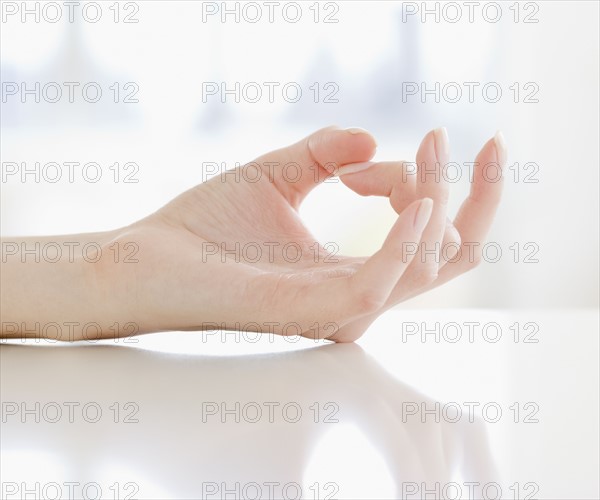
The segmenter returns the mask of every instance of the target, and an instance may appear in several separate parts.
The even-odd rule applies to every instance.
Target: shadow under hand
[[[106,478],[106,482],[135,481],[140,490],[134,498],[147,498],[152,486],[158,485],[162,496],[174,498],[219,498],[244,497],[240,489],[252,482],[262,486],[264,499],[270,483],[302,485],[302,497],[313,498],[314,492],[304,487],[306,470],[321,440],[332,430],[348,424],[360,430],[386,463],[397,498],[425,484],[430,488],[457,480],[485,482],[496,479],[484,426],[461,419],[457,424],[422,413],[422,408],[433,409],[437,403],[394,378],[356,344],[336,344],[284,353],[225,357],[166,354],[127,347],[76,345],[46,347],[9,345],[1,346],[2,452],[27,449],[52,454],[67,464],[70,480],[99,482],[109,464],[120,469],[119,478]],[[327,477],[336,486],[319,491],[319,499],[335,492],[331,498],[356,497],[344,487],[344,477]],[[361,457],[341,456],[349,465],[346,473],[354,477],[361,472],[352,469],[352,462]],[[283,496],[279,486],[270,486],[275,497]],[[27,477],[35,482],[36,470],[28,470]],[[286,494],[293,498],[298,494],[290,489]]]

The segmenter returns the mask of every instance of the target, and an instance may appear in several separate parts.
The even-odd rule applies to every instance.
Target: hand
[[[500,198],[502,183],[486,181],[484,172],[489,163],[504,164],[506,154],[501,135],[487,142],[478,157],[471,192],[452,225],[447,218],[448,185],[442,174],[448,161],[448,141],[444,128],[426,134],[417,154],[418,172],[404,176],[405,162],[370,162],[376,147],[373,137],[359,129],[342,130],[331,127],[319,131],[292,146],[274,151],[234,171],[214,178],[187,191],[155,213],[127,227],[109,232],[52,239],[56,241],[98,242],[102,250],[98,262],[77,261],[32,264],[2,258],[3,286],[12,293],[2,293],[3,336],[33,336],[23,325],[27,322],[97,324],[95,338],[167,330],[227,329],[260,331],[346,342],[356,340],[379,314],[400,302],[440,284],[474,266],[480,256],[464,251],[465,243],[480,242],[487,233]],[[399,217],[379,251],[369,258],[330,256],[328,250],[319,244],[302,223],[296,210],[310,190],[335,173],[346,185],[361,195],[387,196]],[[115,258],[115,249],[136,248],[135,258]],[[90,338],[89,329],[83,328],[67,340]]]
[[[500,198],[501,182],[489,183],[482,177],[482,166],[492,162],[504,163],[504,147],[500,140],[489,140],[479,155],[471,193],[452,226],[446,216],[448,185],[441,174],[448,161],[448,142],[444,128],[426,134],[417,154],[418,172],[403,183],[403,163],[368,163],[375,151],[375,141],[366,131],[326,128],[291,146],[266,154],[234,173],[218,176],[189,190],[152,215],[125,229],[116,239],[139,243],[139,264],[104,265],[102,281],[112,288],[109,294],[116,298],[115,308],[125,303],[142,331],[220,328],[265,331],[350,342],[358,338],[378,315],[398,303],[446,281],[476,265],[465,251],[457,261],[450,252],[440,252],[441,245],[457,248],[461,240],[472,242],[484,239]],[[387,196],[399,217],[380,250],[370,258],[328,257],[328,253],[307,230],[298,216],[298,207],[309,191],[332,174],[333,169],[352,190],[363,195]]]

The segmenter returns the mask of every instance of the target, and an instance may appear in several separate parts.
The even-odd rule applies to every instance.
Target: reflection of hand
[[[478,418],[471,423],[466,412],[458,422],[429,413],[423,422],[422,404],[430,411],[442,404],[393,377],[356,343],[339,344],[275,353],[227,356],[233,338],[229,333],[226,346],[208,342],[220,355],[199,355],[204,347],[184,338],[177,349],[187,354],[172,354],[122,346],[66,346],[6,345],[1,348],[2,364],[1,395],[7,403],[2,442],[4,482],[43,483],[44,467],[21,466],[10,457],[49,457],[50,465],[64,464],[64,475],[50,478],[60,484],[86,473],[102,486],[133,481],[140,486],[136,498],[223,498],[199,495],[204,483],[233,485],[276,481],[281,485],[296,482],[306,491],[300,498],[325,498],[311,494],[308,487],[316,481],[336,483],[341,490],[333,498],[362,498],[352,489],[357,486],[364,492],[374,479],[368,475],[355,475],[374,455],[363,456],[360,437],[364,438],[385,464],[379,477],[389,477],[390,498],[423,498],[402,494],[404,485],[413,484],[421,491],[456,480],[456,476],[480,485],[497,479],[488,443],[487,428]],[[54,419],[53,406],[63,410],[48,433],[48,424],[34,420],[36,403],[42,386],[42,414]],[[330,467],[320,469],[313,466],[323,460],[319,449],[342,435],[345,446],[327,448]],[[143,347],[145,342],[127,338],[124,345]],[[41,387],[39,373],[53,374]],[[262,498],[282,498],[281,492],[267,496],[265,487]],[[416,415],[408,410],[413,406],[420,408]],[[83,370],[86,377],[72,377]],[[270,344],[265,338],[257,347]]]
[[[501,183],[488,183],[482,174],[482,165],[492,162],[504,163],[505,152],[500,138],[487,142],[479,156],[471,195],[464,204],[453,226],[447,224],[446,211],[448,187],[441,172],[448,161],[448,142],[444,128],[426,135],[417,153],[418,173],[403,183],[402,163],[365,163],[374,155],[375,141],[362,130],[326,128],[289,147],[274,151],[241,168],[241,175],[230,174],[214,178],[186,192],[155,213],[127,227],[98,236],[106,250],[135,242],[137,263],[115,262],[108,250],[97,264],[82,263],[84,271],[57,277],[58,267],[36,273],[36,281],[50,275],[55,281],[51,296],[36,299],[57,303],[47,311],[48,321],[72,321],[73,315],[85,322],[102,316],[107,324],[135,322],[141,331],[214,328],[214,324],[227,329],[252,329],[330,338],[339,341],[350,341],[359,337],[374,318],[393,305],[462,273],[473,264],[462,258],[441,267],[439,244],[480,241],[486,234],[500,197]],[[298,216],[297,209],[310,190],[330,175],[335,169],[345,184],[360,194],[388,196],[399,217],[380,250],[368,258],[335,257],[327,260],[328,250],[317,244]],[[86,282],[79,293],[62,294],[69,281],[83,278]],[[15,307],[8,307],[10,320],[21,323],[23,314],[15,313]],[[19,265],[8,268],[17,279]],[[114,335],[113,329],[103,329],[102,336]],[[437,246],[438,252],[425,252]]]

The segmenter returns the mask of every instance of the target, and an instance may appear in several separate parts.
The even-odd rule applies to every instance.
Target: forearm
[[[103,283],[104,275],[102,271],[113,259],[116,247],[110,248],[115,233],[105,232],[62,236],[14,238],[2,238],[1,243],[2,254],[1,263],[0,296],[1,337],[6,338],[47,338],[65,341],[103,338],[124,335],[124,320],[115,305],[114,298],[110,296],[110,288]]]

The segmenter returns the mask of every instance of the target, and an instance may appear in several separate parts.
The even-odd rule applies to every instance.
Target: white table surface
[[[2,420],[1,433],[1,469],[3,498],[97,498],[177,498],[296,498],[301,487],[303,498],[496,498],[500,488],[501,498],[598,499],[599,433],[598,310],[563,311],[401,310],[383,315],[357,344],[324,345],[305,340],[276,338],[214,333],[161,333],[134,339],[70,345],[31,341],[4,341],[0,347]],[[424,327],[433,331],[439,322],[439,343],[432,332],[421,338]],[[536,342],[522,342],[528,332]],[[521,335],[515,342],[516,324]],[[461,340],[450,341],[461,331]]]

